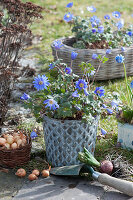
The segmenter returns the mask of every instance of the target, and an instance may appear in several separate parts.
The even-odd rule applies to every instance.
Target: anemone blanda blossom
[[[78,91],[76,90],[75,90],[72,95],[72,97],[79,97]]]
[[[101,134],[103,135],[107,134],[107,130],[106,132],[102,127],[101,130]]]
[[[97,32],[95,28],[92,28],[92,32],[95,33]]]
[[[124,20],[121,19],[120,21],[116,23],[116,28],[117,26],[118,30],[122,29],[124,25]]]
[[[70,12],[65,14],[63,20],[64,18],[64,21],[68,22],[72,21],[73,17],[73,13],[72,15]]]
[[[123,57],[120,53],[120,55],[117,55],[115,58],[116,62],[119,63],[123,63],[125,58],[124,59],[124,55]]]
[[[44,75],[40,76],[39,74],[38,76],[34,78],[33,84],[35,88],[39,91],[40,90],[47,89],[48,84],[49,86],[49,82],[48,78]]]
[[[108,108],[106,109],[108,114],[112,114],[113,112],[113,110]]]
[[[92,54],[92,59],[97,59],[98,55],[96,54]]]
[[[74,60],[77,58],[78,53],[74,52],[72,52],[71,55],[71,59]]]
[[[110,54],[111,53],[111,49],[107,49],[106,52],[106,54]]]
[[[121,16],[120,12],[116,11],[114,11],[113,13],[112,11],[112,16],[116,18],[120,18]]]
[[[67,67],[65,69],[66,74],[71,74],[72,70],[71,68]]]
[[[56,50],[60,49],[63,45],[64,46],[60,40],[56,40],[55,42],[54,40],[54,46]]]
[[[95,12],[96,12],[96,8],[93,6],[89,6],[88,5],[87,10],[92,13]]]
[[[78,79],[80,80],[76,81],[76,88],[80,90],[82,89],[86,89],[88,87],[87,82],[83,79]]]
[[[53,69],[55,67],[52,62],[51,64],[50,62],[49,66],[49,70]]]
[[[125,52],[123,51],[125,51],[125,47],[121,47],[121,51]]]
[[[98,17],[94,15],[94,17],[93,15],[90,19],[91,24],[96,23],[94,24],[99,25],[101,21]]]
[[[35,139],[37,137],[37,133],[34,131],[32,131],[30,135],[31,139]]]
[[[28,94],[24,93],[20,98],[22,100],[26,100],[30,99],[30,96]]]
[[[131,81],[130,86],[133,90],[133,81]]]
[[[101,97],[104,96],[105,90],[104,91],[103,87],[96,87],[95,91],[94,92],[95,94]]]
[[[42,103],[47,104],[45,107],[45,108],[49,107],[51,111],[52,110],[57,110],[55,109],[59,108],[59,106],[55,100],[53,99],[48,99],[46,100]]]
[[[104,27],[102,25],[98,27],[98,33],[100,33],[100,34],[104,32]]]
[[[110,20],[110,17],[107,13],[104,17],[104,19],[109,20]]]
[[[69,8],[71,8],[73,6],[73,2],[69,2],[71,3],[68,3],[66,7]]]
[[[132,31],[128,31],[127,34],[128,35],[131,37],[133,35]]]

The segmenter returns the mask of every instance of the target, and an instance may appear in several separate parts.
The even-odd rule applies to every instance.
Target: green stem
[[[126,87],[128,98],[128,102],[130,107],[131,106],[131,102],[130,95],[128,87],[128,83],[127,79],[126,68],[124,63],[123,61],[124,72],[125,78]]]

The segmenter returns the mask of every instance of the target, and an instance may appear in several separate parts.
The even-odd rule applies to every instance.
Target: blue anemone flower
[[[101,130],[102,135],[106,135],[107,134],[107,130],[106,132],[102,127]]]
[[[133,35],[132,31],[128,31],[127,34],[128,35],[131,37]]]
[[[98,33],[100,33],[100,34],[104,32],[104,27],[102,25],[98,27]]]
[[[93,33],[96,33],[96,29],[94,27],[92,30]]]
[[[131,81],[130,86],[133,90],[133,81]]]
[[[92,59],[97,59],[98,57],[98,55],[93,53],[92,55]]]
[[[72,97],[79,97],[78,91],[76,90],[75,90],[72,95]]]
[[[103,109],[104,108],[106,108],[108,107],[104,104],[102,104]]]
[[[49,86],[49,81],[47,77],[44,75],[40,76],[39,74],[37,77],[36,76],[33,82],[34,87],[39,91],[40,90],[47,89],[48,84]]]
[[[31,139],[35,139],[38,135],[37,134],[35,131],[32,131],[30,135]]]
[[[51,63],[47,66],[49,66],[49,70],[53,69],[55,67],[53,63]]]
[[[78,54],[79,53],[73,52],[71,54],[71,59],[74,60],[75,60]]]
[[[98,17],[94,15],[94,17],[93,15],[90,19],[90,21],[93,25],[94,22],[96,25],[99,25],[101,21]]]
[[[64,46],[60,40],[56,40],[58,41],[54,41],[54,46],[56,50],[60,49],[63,45]]]
[[[111,105],[114,110],[117,106],[118,108],[118,103],[116,101],[112,101],[111,104]]]
[[[120,53],[120,55],[117,55],[115,58],[116,62],[119,63],[123,63],[125,58],[124,59],[124,55],[123,57]]]
[[[48,99],[46,100],[42,103],[47,104],[45,107],[45,108],[49,107],[51,111],[51,108],[53,110],[57,110],[55,109],[59,108],[59,106],[55,100],[53,99]]]
[[[22,100],[28,100],[30,97],[28,94],[24,93],[20,98]]]
[[[123,51],[125,51],[125,47],[121,47],[121,51],[125,52]]]
[[[73,6],[73,2],[69,2],[71,3],[68,3],[66,7],[69,8],[71,8]]]
[[[116,18],[120,18],[121,14],[119,13],[121,12],[116,11],[112,12],[112,16]]]
[[[118,28],[119,31],[122,27],[123,29],[124,23],[122,21],[120,21],[116,23],[116,27]]]
[[[67,67],[65,69],[66,74],[71,74],[72,70],[71,68]]]
[[[108,114],[112,114],[113,112],[113,110],[112,109],[108,109],[107,107],[106,111],[107,109]]]
[[[73,13],[72,15],[70,12],[65,14],[63,20],[64,18],[64,21],[68,22],[72,21],[73,17]]]
[[[88,72],[88,77],[93,76],[94,76],[95,72],[95,70],[91,71],[89,74]]]
[[[95,94],[101,97],[102,96],[104,96],[105,90],[104,91],[103,87],[96,87],[95,91],[94,92]]]
[[[104,17],[104,19],[109,20],[110,20],[110,17],[107,13]]]
[[[107,49],[106,52],[106,54],[110,54],[111,53],[111,49]]]
[[[93,6],[89,6],[88,5],[87,10],[92,13],[95,12],[96,12],[96,8]]]
[[[88,87],[87,82],[83,79],[78,79],[80,80],[76,81],[76,88],[80,90],[82,89],[86,89]]]

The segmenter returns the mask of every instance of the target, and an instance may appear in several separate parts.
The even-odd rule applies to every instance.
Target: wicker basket
[[[122,53],[121,49],[112,49],[112,50],[111,54],[105,56],[109,58],[109,60],[104,64],[102,64],[96,76],[95,80],[107,80],[111,79],[124,77],[124,70],[122,64],[117,64],[119,63],[115,62],[115,58],[118,54],[122,54],[125,58],[125,62],[126,66],[127,74],[129,76],[133,75],[133,44],[131,47],[125,48],[125,51],[123,52]],[[76,59],[74,60],[73,65],[73,72],[81,77],[82,75],[82,71],[81,71],[79,66],[81,63],[82,62],[90,61],[95,68],[97,69],[99,65],[99,63],[97,59],[96,60],[92,60],[92,55],[93,53],[102,55],[102,56],[106,54],[106,49],[81,49],[73,48],[72,45],[76,41],[74,37],[69,37],[71,38],[62,38],[60,39],[64,45],[64,46],[59,49],[58,52],[58,57],[63,60],[64,63],[68,64],[68,66],[70,66],[71,58],[71,52],[74,51],[78,53],[78,55]],[[54,45],[54,41],[51,45],[52,49],[52,53],[54,57],[55,61],[56,59],[56,55]]]
[[[31,138],[27,136],[27,144],[24,146],[17,149],[7,150],[9,149],[3,149],[1,146],[0,151],[0,166],[4,167],[13,168],[17,166],[19,166],[27,163],[30,159],[31,148],[32,144],[31,142]]]

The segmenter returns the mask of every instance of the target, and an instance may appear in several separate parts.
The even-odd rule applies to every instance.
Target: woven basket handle
[[[133,183],[129,181],[123,180],[109,176],[109,175],[102,173],[104,174],[100,174],[98,178],[98,181],[102,184],[107,185],[116,189],[124,193],[125,194],[130,195],[128,196],[133,196]]]

